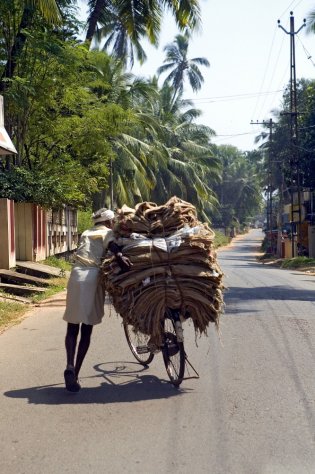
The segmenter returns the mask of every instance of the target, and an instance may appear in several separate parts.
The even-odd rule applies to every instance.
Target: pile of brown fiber
[[[194,205],[173,196],[166,204],[159,206],[149,202],[138,204],[134,210],[124,205],[119,211],[115,230],[119,245],[121,245],[123,254],[129,258],[133,264],[128,272],[122,273],[113,258],[105,259],[102,268],[102,274],[106,289],[111,297],[115,310],[137,331],[153,336],[155,340],[160,340],[161,323],[167,308],[178,309],[184,317],[192,319],[196,333],[206,333],[209,323],[213,322],[218,327],[220,313],[223,309],[222,284],[222,272],[217,262],[213,246],[214,232],[205,224],[199,223]]]

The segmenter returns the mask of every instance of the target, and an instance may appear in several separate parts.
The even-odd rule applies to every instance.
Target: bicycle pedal
[[[150,351],[149,347],[147,346],[138,346],[137,345],[136,350],[138,354],[142,354],[149,353]]]

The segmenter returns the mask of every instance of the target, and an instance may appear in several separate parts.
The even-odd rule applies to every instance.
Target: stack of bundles
[[[172,197],[165,205],[158,206],[154,203],[148,202],[144,202],[137,205],[135,210],[124,205],[118,213],[118,222],[115,229],[120,237],[128,237],[133,233],[138,233],[150,238],[157,237],[166,237],[177,231],[185,226],[194,227],[199,224],[196,213],[195,206],[176,197]]]
[[[214,232],[206,225],[198,221],[195,207],[173,196],[163,207],[152,203],[144,202],[132,209],[125,206],[118,212],[118,221],[115,229],[119,245],[121,245],[123,254],[129,258],[133,264],[128,272],[122,274],[114,259],[109,258],[104,261],[102,271],[105,287],[112,299],[116,311],[137,331],[153,336],[155,340],[160,340],[161,322],[164,318],[166,308],[179,309],[185,318],[191,318],[197,333],[206,333],[209,323],[214,322],[218,327],[219,317],[223,308],[222,287],[222,272],[217,262],[213,246]]]

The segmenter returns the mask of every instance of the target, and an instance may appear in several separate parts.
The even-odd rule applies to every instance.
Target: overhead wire
[[[242,94],[231,96],[225,96],[203,99],[201,98],[199,104],[206,100],[217,101],[219,102],[225,100],[236,100],[248,98],[253,99],[256,95],[257,97],[252,117],[256,119],[255,114],[258,109],[260,99],[264,98],[259,110],[260,114],[267,109],[266,104],[267,99],[273,101],[278,93],[286,91],[283,85],[285,81],[285,77],[288,73],[289,67],[289,60],[284,71],[278,87],[274,91],[262,92],[265,84],[268,71],[269,73],[272,54],[275,49],[274,47],[276,35],[276,31],[278,30],[278,26],[275,27],[269,51],[267,61],[259,93],[257,94]],[[279,59],[283,49],[285,36],[285,34],[282,38],[280,46],[274,65],[267,89],[267,91],[271,88],[277,68],[279,67]],[[212,138],[215,140],[224,141],[234,137],[249,135],[257,135],[256,131],[252,132],[248,132],[226,135],[216,135]],[[289,10],[295,8],[301,4],[303,0],[293,0],[279,17],[280,20]],[[301,40],[297,35],[298,38],[301,43],[305,53],[315,67],[315,63],[311,60],[311,56],[303,44]],[[314,128],[312,126],[304,128]]]
[[[259,109],[260,113],[264,109],[268,95],[262,92],[266,80],[267,74],[269,71],[269,67],[271,60],[272,54],[274,50],[274,45],[276,36],[276,32],[279,27],[275,26],[273,35],[267,59],[267,63],[265,69],[261,85],[253,111],[252,116],[254,118],[258,108],[259,102],[263,95],[264,99]],[[275,72],[278,65],[278,61],[281,54],[283,48],[284,38],[282,38],[278,54],[273,68],[273,72],[269,81],[269,84],[271,84],[274,78]],[[273,93],[272,101],[274,99],[276,94],[285,90],[279,86]],[[249,133],[239,134],[227,136],[225,137],[239,136],[244,135],[257,134],[257,132],[251,132]],[[280,17],[282,17],[289,8],[294,4],[296,0],[293,0],[287,8]],[[283,79],[287,72],[288,66],[284,72]],[[217,137],[224,137],[221,135],[217,135]]]
[[[284,35],[281,40],[280,46],[275,61],[270,78],[268,87],[270,87],[274,80],[275,75],[276,71],[279,66],[279,60],[283,49],[284,43]],[[262,101],[261,106],[259,110],[259,117],[263,116],[264,115],[266,110],[268,110],[266,106],[266,97],[263,102]],[[278,30],[278,27],[276,27],[276,30]],[[274,97],[271,99],[274,100]],[[270,105],[271,101],[269,101]]]
[[[253,131],[251,132],[240,133],[227,135],[224,134],[220,135],[216,135],[212,137],[211,136],[211,141],[213,144],[217,143],[217,144],[229,142],[231,138],[237,139],[237,137],[241,137],[240,138],[245,135],[257,135],[257,132]],[[237,145],[232,145],[235,146]]]
[[[311,55],[306,48],[303,43],[299,36],[300,35],[297,35],[297,39],[299,40],[304,51],[306,55],[308,60],[310,60],[313,66],[315,67],[315,64],[313,60],[312,61],[312,57]]]
[[[226,101],[238,100],[251,99],[255,98],[257,96],[273,94],[277,93],[282,92],[285,90],[283,89],[279,89],[281,90],[258,92],[237,94],[231,95],[217,96],[201,98],[192,99],[188,99],[186,100],[191,100],[195,103],[196,102],[198,103],[196,105],[204,103],[212,103]]]
[[[246,135],[257,134],[257,132],[242,132],[244,133],[230,134],[225,134],[219,135],[221,134],[215,135],[212,137],[210,138],[223,137],[228,137],[241,136]]]
[[[270,80],[267,89],[270,88],[274,78],[275,72],[277,68],[279,63],[279,59],[283,48],[284,40],[284,36],[281,41],[280,47]],[[283,17],[287,11],[298,6],[304,0],[299,0],[296,4],[296,0],[293,0],[283,12],[279,17],[279,19]],[[266,95],[263,101],[259,110],[259,116],[264,115],[264,111],[271,107],[271,105],[268,107],[265,105],[268,104]],[[283,83],[285,79],[285,75],[286,75],[289,68],[289,62],[283,74],[283,77],[277,88],[278,91],[282,86],[283,88]],[[269,98],[269,104],[273,103],[275,96]],[[272,42],[272,47],[275,40],[275,31],[279,28],[275,27],[274,35]],[[269,53],[267,68],[268,67],[271,50]],[[265,74],[266,76],[266,71]]]
[[[276,30],[275,28],[274,32],[270,47],[267,60],[267,64],[265,68],[265,70],[262,81],[260,89],[260,93],[261,92],[264,86],[266,76],[269,65],[274,42],[276,34]],[[258,97],[253,110],[252,117],[254,117],[256,112],[257,106],[258,108],[259,97]]]
[[[297,4],[293,7],[292,6],[295,2],[297,0],[293,0],[289,5],[283,12],[280,16],[279,19],[283,17],[286,12],[291,8],[295,8],[304,0],[299,0]]]

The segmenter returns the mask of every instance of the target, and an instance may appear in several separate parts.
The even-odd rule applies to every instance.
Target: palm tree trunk
[[[104,8],[105,4],[105,0],[96,0],[95,5],[95,6],[88,21],[88,28],[86,36],[86,40],[87,42],[91,42],[95,33],[97,25],[98,20],[100,17],[101,13]]]

